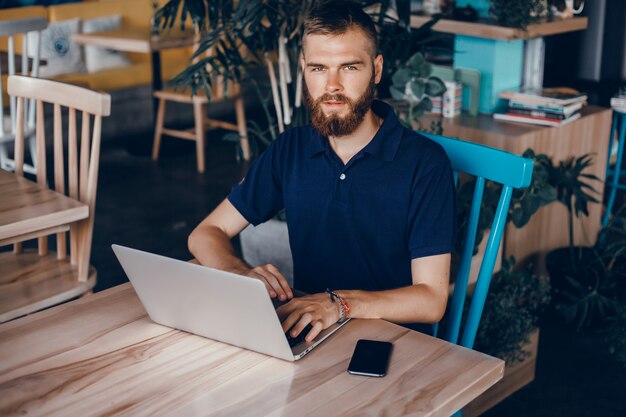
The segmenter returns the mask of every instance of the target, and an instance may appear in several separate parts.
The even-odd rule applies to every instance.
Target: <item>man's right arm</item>
[[[253,268],[235,255],[232,245],[230,240],[250,224],[231,203],[227,198],[193,230],[188,239],[188,248],[200,264],[227,271],[260,279],[266,286],[271,297],[277,297],[281,300],[291,299],[293,294],[285,278],[276,267],[270,264],[259,266]]]

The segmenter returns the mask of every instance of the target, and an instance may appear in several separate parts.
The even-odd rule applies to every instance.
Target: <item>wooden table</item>
[[[291,363],[158,325],[150,321],[129,283],[104,291],[0,326],[0,415],[88,416],[92,415],[173,416],[209,415],[256,416],[296,416],[395,415],[448,416],[502,378],[504,364],[501,360],[430,337],[381,320],[354,320],[300,361]],[[394,347],[388,374],[384,379],[349,375],[346,369],[356,341],[363,338],[393,341]]]
[[[157,35],[151,35],[148,28],[122,28],[120,29],[90,33],[75,33],[71,34],[71,39],[79,44],[101,47],[126,52],[147,53],[151,53],[152,79],[152,86],[153,90],[160,90],[162,86],[161,64],[160,51],[167,49],[184,47],[193,45],[194,41],[194,32],[185,32],[178,30],[165,31]]]
[[[15,174],[0,169],[0,246],[2,246],[43,234],[38,232],[44,231],[48,233],[69,230],[69,224],[88,217],[89,211],[88,206]]]
[[[494,120],[492,116],[483,114],[473,117],[466,114],[453,119],[443,119],[443,134],[501,149],[520,155],[528,148],[532,148],[536,154],[544,153],[552,158],[555,163],[573,157],[578,157],[590,152],[594,155],[593,164],[587,171],[604,181],[606,173],[606,163],[612,114],[611,109],[595,106],[585,106],[582,111],[582,117],[578,120],[559,127],[548,127]],[[538,272],[545,272],[544,257],[551,250],[568,245],[567,209],[562,203],[555,202],[540,209],[526,226],[520,229],[511,224],[508,225],[504,238],[504,256],[515,256],[518,261],[533,261],[538,268]],[[602,204],[590,204],[588,217],[583,216],[579,219],[575,219],[575,244],[587,246],[593,244],[601,227]],[[594,187],[600,193],[595,197],[602,202],[603,184],[597,181],[592,183]],[[429,126],[430,120],[425,117],[424,126]]]

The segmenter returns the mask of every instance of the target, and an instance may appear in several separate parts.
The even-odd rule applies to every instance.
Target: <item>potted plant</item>
[[[479,415],[495,405],[534,379],[539,333],[537,325],[540,315],[550,301],[548,280],[533,275],[531,265],[519,270],[515,270],[515,258],[502,261],[502,269],[493,276],[475,341],[474,349],[505,360],[506,364],[503,382],[498,383],[463,409],[463,415],[470,417]]]
[[[514,28],[525,29],[530,24],[538,22],[548,15],[547,0],[489,0],[491,4],[490,12],[495,18],[500,25]]]
[[[578,330],[603,320],[606,314],[612,314],[615,309],[612,299],[615,283],[614,269],[617,257],[621,255],[621,247],[607,243],[600,237],[595,244],[588,246],[576,246],[574,242],[574,217],[578,218],[581,214],[588,215],[588,204],[599,202],[593,195],[597,192],[588,181],[600,181],[597,177],[583,172],[593,163],[589,154],[561,162],[557,166],[547,165],[551,179],[557,188],[557,200],[567,208],[568,215],[567,219],[569,242],[568,247],[553,250],[546,256],[546,265],[550,275],[556,309],[568,322],[575,322]]]
[[[392,82],[390,93],[394,101],[389,101],[396,111],[401,121],[409,128],[417,127],[418,130],[424,130],[420,120],[424,113],[432,110],[433,106],[431,98],[441,96],[446,90],[446,86],[440,78],[432,76],[432,65],[425,60],[422,52],[416,52],[394,72],[391,78]],[[430,130],[434,134],[442,134],[441,117],[439,120],[432,123]]]

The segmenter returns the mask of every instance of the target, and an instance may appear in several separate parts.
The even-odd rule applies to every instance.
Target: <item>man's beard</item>
[[[325,137],[337,137],[349,135],[355,131],[363,121],[364,117],[371,108],[371,104],[375,97],[376,89],[373,76],[367,89],[360,97],[355,100],[349,98],[342,94],[332,94],[326,93],[314,101],[305,86],[304,93],[307,106],[310,112],[312,126],[319,134]],[[342,117],[335,113],[325,114],[322,108],[322,102],[331,101],[346,103],[348,107],[348,111],[346,115]]]

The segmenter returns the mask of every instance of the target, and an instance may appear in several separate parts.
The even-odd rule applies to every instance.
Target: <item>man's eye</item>
[[[323,67],[314,67],[310,70],[313,72],[319,72],[323,71]]]
[[[349,71],[353,71],[358,69],[354,66],[350,65],[346,66],[343,68]]]

